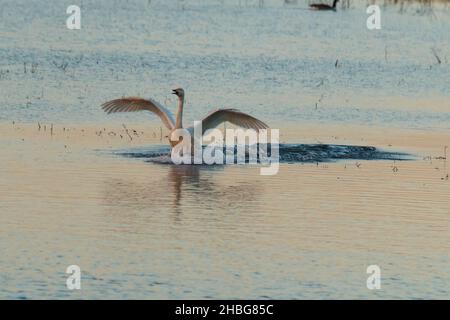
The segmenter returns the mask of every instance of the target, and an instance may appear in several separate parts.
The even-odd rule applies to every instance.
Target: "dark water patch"
[[[300,163],[323,162],[332,162],[342,160],[412,160],[416,157],[410,154],[398,152],[385,151],[372,146],[339,145],[329,144],[279,144],[279,163]],[[149,147],[143,147],[116,151],[115,154],[126,157],[133,158],[139,158],[149,162],[158,163],[164,163],[171,164],[170,151],[170,147],[166,146],[153,146]],[[245,158],[248,163],[249,157],[248,149],[246,150]],[[236,162],[237,149],[236,146],[234,150],[235,162]],[[269,147],[268,158],[272,155]],[[258,155],[258,163],[260,159]]]
[[[397,152],[384,151],[372,146],[337,145],[329,144],[282,144],[279,149],[280,157],[280,162],[329,162],[348,159],[357,160],[410,160],[414,157],[408,154]]]

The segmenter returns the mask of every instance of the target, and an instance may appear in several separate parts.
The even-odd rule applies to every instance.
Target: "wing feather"
[[[127,97],[125,98],[116,99],[102,103],[102,109],[109,114],[117,112],[133,112],[145,110],[152,112],[159,116],[162,121],[166,127],[170,130],[174,129],[175,123],[172,113],[167,109],[157,102],[152,99],[145,99],[137,97]]]
[[[235,125],[248,129],[253,129],[257,130],[269,128],[267,124],[256,118],[247,114],[242,112],[235,109],[219,109],[212,112],[205,117],[202,121],[203,134],[206,130],[214,128],[224,122],[229,122]]]

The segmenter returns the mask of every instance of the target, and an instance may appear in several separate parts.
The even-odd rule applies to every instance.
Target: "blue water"
[[[68,30],[65,26],[67,2],[36,0],[2,0],[0,7],[0,123],[4,129],[0,142],[0,299],[244,299],[344,299],[449,299],[449,177],[444,136],[433,130],[450,128],[450,12],[437,6],[432,16],[410,8],[401,14],[398,7],[382,7],[382,30],[367,31],[365,2],[358,2],[349,9],[335,12],[310,12],[305,1],[285,7],[280,0],[267,0],[261,9],[255,1],[82,0],[82,30]],[[367,132],[379,132],[378,146],[366,131],[350,135],[349,140],[332,139],[332,144],[281,144],[280,152],[282,163],[276,176],[261,176],[258,166],[182,166],[157,164],[154,156],[167,156],[168,146],[149,145],[150,131],[138,141],[96,135],[95,128],[123,123],[160,125],[155,116],[146,113],[105,115],[100,108],[102,102],[125,95],[151,96],[174,110],[176,101],[170,90],[182,86],[188,95],[184,121],[187,126],[214,108],[231,107],[250,113],[280,131],[281,141],[318,141],[318,130],[335,124],[339,131],[323,135],[348,136],[341,132],[354,125],[376,126]],[[82,269],[82,290],[72,292],[66,288],[66,267],[77,263]],[[366,266],[378,264],[382,271],[382,290],[368,290]],[[392,138],[382,130],[387,127],[429,130],[421,137],[414,131],[410,142],[404,134]],[[307,128],[294,133],[291,140],[282,131],[304,125],[326,124],[310,135]],[[40,129],[33,123],[54,123],[55,133]],[[431,144],[429,148],[414,154],[416,149]],[[413,158],[418,161],[396,161]]]
[[[29,122],[46,121],[72,123],[77,122],[130,121],[134,122],[151,121],[158,123],[154,116],[114,115],[106,119],[98,105],[109,99],[130,95],[151,96],[173,109],[176,101],[170,94],[172,88],[180,86],[187,90],[186,120],[190,122],[200,118],[212,109],[223,107],[234,107],[253,114],[271,125],[309,123],[363,124],[428,129],[449,127],[450,113],[450,63],[450,15],[448,10],[436,8],[434,15],[424,15],[409,11],[401,15],[396,7],[382,8],[382,30],[369,31],[365,26],[367,17],[363,4],[335,12],[310,12],[303,1],[293,6],[283,6],[281,1],[267,1],[261,9],[250,1],[248,5],[239,5],[239,1],[150,1],[82,1],[82,30],[68,30],[65,26],[66,4],[56,1],[35,1],[32,6],[26,1],[3,1],[0,11],[0,94],[1,98],[0,120]],[[441,63],[434,57],[432,49],[438,54]]]

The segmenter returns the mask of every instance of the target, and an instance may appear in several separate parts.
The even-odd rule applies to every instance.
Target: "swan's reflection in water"
[[[126,171],[114,169],[114,173],[105,183],[104,202],[110,211],[117,211],[118,215],[124,216],[124,211],[131,213],[142,212],[155,214],[160,213],[174,213],[179,219],[182,213],[191,214],[208,211],[216,215],[227,213],[233,210],[238,211],[257,212],[261,210],[260,205],[264,196],[273,197],[273,186],[274,180],[260,177],[258,168],[246,165],[175,165],[171,163],[168,146],[153,146],[142,148],[136,148],[115,152],[121,156],[139,160],[137,164],[127,163]],[[385,159],[400,160],[407,155],[394,152],[386,152],[370,146],[307,144],[281,144],[279,150],[281,163],[295,163],[330,162],[345,159],[357,159],[368,160]],[[276,193],[289,191],[282,182],[278,180]]]
[[[128,174],[125,178],[112,178],[105,181],[104,202],[111,210],[117,209],[122,216],[124,211],[130,212],[137,211],[175,213],[178,217],[182,212],[195,211],[224,212],[242,209],[257,205],[256,199],[261,192],[262,186],[254,175],[244,175],[242,170],[247,168],[227,168],[223,166],[191,165],[178,165],[146,164],[147,172],[143,172],[139,178]],[[253,172],[257,174],[258,170]]]

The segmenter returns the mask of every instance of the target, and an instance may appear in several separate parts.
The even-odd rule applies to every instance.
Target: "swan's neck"
[[[183,109],[184,102],[184,98],[179,98],[177,114],[176,115],[176,123],[175,128],[178,129],[182,128]]]
[[[336,7],[338,0],[334,0],[333,4],[333,8],[337,8]]]

